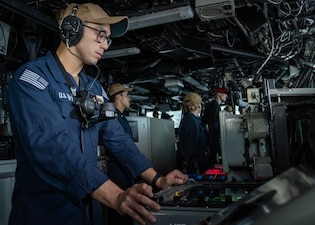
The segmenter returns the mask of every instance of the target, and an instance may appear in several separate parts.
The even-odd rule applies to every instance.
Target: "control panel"
[[[162,206],[186,207],[205,208],[223,208],[234,202],[238,201],[254,189],[260,185],[256,182],[230,182],[226,181],[220,182],[215,181],[209,182],[202,181],[197,183],[189,183],[179,186],[173,186],[165,189],[158,192],[154,195],[153,199],[157,202]]]
[[[155,193],[153,199],[161,205],[161,210],[158,212],[151,211],[157,218],[157,225],[172,225],[176,224],[185,225],[194,225],[200,221],[210,217],[229,205],[240,200],[249,193],[260,185],[262,183],[249,181],[238,181],[234,179],[229,182],[225,173],[205,175],[189,175],[190,179],[188,183],[178,186],[172,186]]]

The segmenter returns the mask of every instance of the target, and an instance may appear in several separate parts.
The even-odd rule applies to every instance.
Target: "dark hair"
[[[116,95],[120,94],[120,96],[123,92],[124,91],[120,91],[116,93],[111,96],[108,96],[110,101],[113,102],[115,102],[115,99]]]

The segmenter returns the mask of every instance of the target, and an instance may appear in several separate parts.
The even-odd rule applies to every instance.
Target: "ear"
[[[116,94],[115,96],[115,100],[118,100],[122,98],[121,94]]]

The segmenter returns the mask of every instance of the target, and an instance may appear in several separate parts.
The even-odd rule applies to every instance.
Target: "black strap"
[[[69,73],[67,73],[59,58],[58,57],[54,51],[53,54],[58,64],[65,79],[69,86],[71,92],[73,96],[76,96],[76,87],[73,83],[69,76]]]
[[[71,80],[69,76],[69,72],[68,74],[65,69],[55,52],[53,52],[53,54],[59,66],[64,77],[68,84],[72,95],[74,96],[78,95],[76,93],[76,88],[72,81]],[[83,154],[84,152],[84,144],[83,131],[81,128],[80,132],[80,136],[81,150]]]
[[[157,180],[161,177],[162,177],[162,175],[158,173],[157,173],[152,180],[151,185],[153,188],[157,188],[156,185]]]

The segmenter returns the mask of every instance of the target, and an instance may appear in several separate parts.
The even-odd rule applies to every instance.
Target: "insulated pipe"
[[[243,50],[231,48],[223,46],[217,45],[211,45],[210,50],[211,51],[220,51],[229,53],[243,56],[253,58],[259,59],[263,59],[267,58],[265,56],[261,54],[256,54],[258,53]]]

